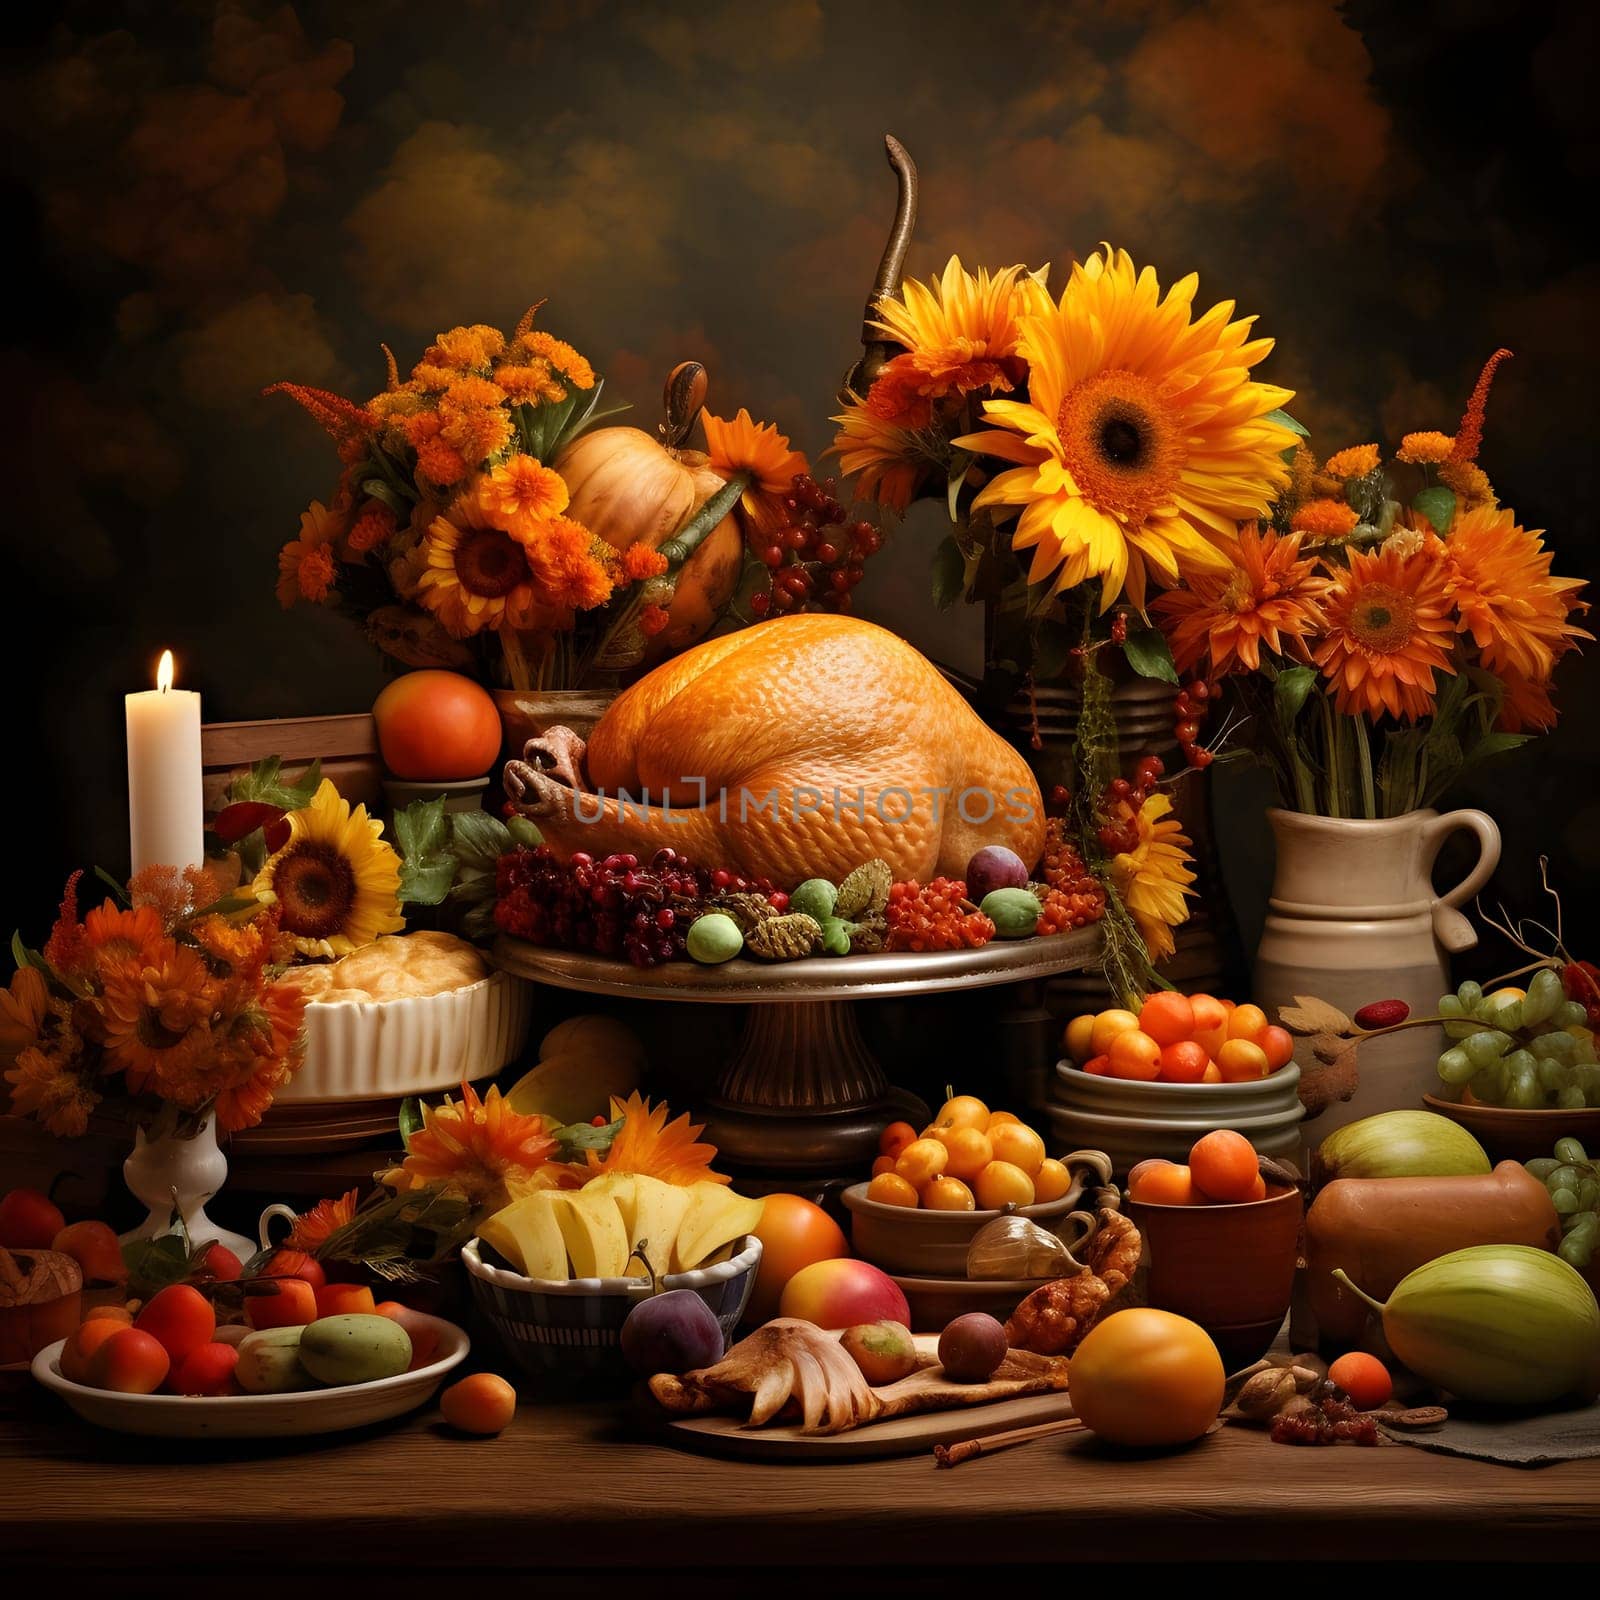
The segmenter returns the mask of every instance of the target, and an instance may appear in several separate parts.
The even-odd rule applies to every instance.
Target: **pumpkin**
[[[621,552],[638,541],[658,549],[726,484],[703,452],[682,445],[699,413],[705,392],[704,372],[696,363],[684,363],[667,380],[665,400],[667,419],[659,438],[634,427],[608,427],[583,434],[562,452],[553,465],[569,487],[568,514]],[[699,545],[679,571],[666,626],[652,639],[646,660],[658,660],[702,639],[714,626],[736,589],[743,564],[743,535],[735,513],[730,511]]]
[[[39,1350],[70,1335],[80,1323],[83,1279],[78,1263],[68,1254],[51,1250],[0,1250],[0,1367],[30,1362]]]

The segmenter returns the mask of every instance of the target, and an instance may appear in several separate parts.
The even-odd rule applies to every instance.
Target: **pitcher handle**
[[[1445,950],[1455,953],[1474,948],[1479,936],[1468,918],[1455,908],[1477,894],[1489,880],[1499,862],[1501,853],[1501,834],[1495,821],[1481,810],[1462,809],[1441,815],[1427,825],[1427,836],[1432,849],[1430,863],[1449,834],[1464,829],[1476,834],[1480,847],[1480,856],[1473,868],[1460,884],[1435,899],[1432,916],[1435,936]]]

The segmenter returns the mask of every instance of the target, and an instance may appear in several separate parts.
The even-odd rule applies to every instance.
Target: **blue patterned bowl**
[[[571,1379],[605,1377],[625,1379],[632,1375],[620,1351],[620,1329],[630,1310],[650,1294],[649,1281],[639,1278],[534,1279],[485,1261],[476,1236],[461,1251],[474,1298],[510,1354],[524,1370],[535,1376],[563,1376]],[[716,1264],[660,1278],[661,1290],[688,1289],[699,1295],[716,1315],[726,1341],[730,1341],[752,1291],[763,1245],[753,1234],[735,1241],[729,1258]]]

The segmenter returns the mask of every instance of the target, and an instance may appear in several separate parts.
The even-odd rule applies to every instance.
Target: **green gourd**
[[[1017,888],[1001,888],[990,891],[981,902],[980,911],[994,922],[998,937],[1006,939],[1024,938],[1034,934],[1041,912],[1041,903],[1030,890]]]

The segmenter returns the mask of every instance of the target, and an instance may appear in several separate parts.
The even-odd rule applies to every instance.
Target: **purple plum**
[[[620,1348],[625,1359],[637,1373],[646,1376],[662,1373],[680,1374],[717,1363],[724,1355],[724,1337],[717,1318],[705,1301],[691,1289],[678,1289],[655,1294],[636,1305],[624,1320],[620,1333]]]
[[[987,846],[976,852],[967,865],[965,879],[968,897],[979,904],[993,890],[1005,888],[1026,888],[1029,881],[1028,867],[1015,852],[1003,846]]]

